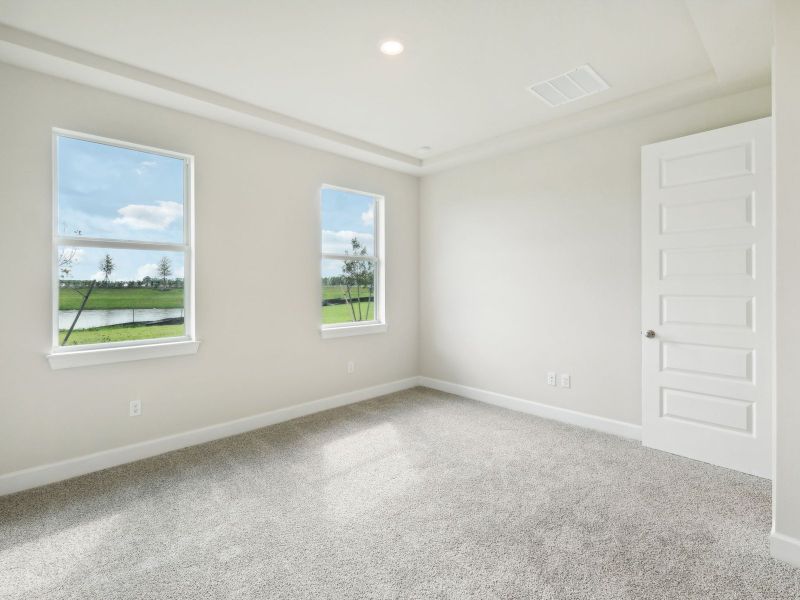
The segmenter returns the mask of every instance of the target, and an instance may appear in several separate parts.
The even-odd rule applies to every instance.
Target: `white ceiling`
[[[238,122],[259,120],[309,136],[341,146],[403,164],[412,170],[472,153],[469,149],[566,121],[565,117],[614,102],[646,103],[675,94],[694,99],[767,83],[771,42],[771,2],[767,0],[189,0],[119,2],[106,0],[0,0],[0,59],[79,80],[78,66],[87,66],[183,96],[241,114]],[[552,109],[525,90],[526,86],[586,63],[590,64],[612,85],[609,91]],[[406,51],[395,58],[379,54],[378,42],[389,37],[403,41]],[[419,152],[421,145],[433,148],[427,155]],[[112,84],[88,81],[104,88]],[[97,56],[113,60],[100,63]]]

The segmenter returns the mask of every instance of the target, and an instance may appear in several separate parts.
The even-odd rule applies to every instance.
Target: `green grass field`
[[[323,324],[331,324],[349,322],[353,321],[353,315],[350,305],[346,304],[339,304],[335,305],[322,306],[322,314]],[[370,320],[374,319],[374,304],[371,302],[361,302],[362,320]],[[358,319],[358,303],[354,303],[353,308],[355,309],[356,319]]]
[[[322,307],[322,316],[323,324],[333,324],[353,321],[353,313],[349,304],[345,303],[341,304],[330,305]],[[322,295],[323,300],[341,299],[346,297],[346,290],[344,286],[323,286]],[[361,320],[370,320],[374,319],[374,303],[361,300]],[[367,288],[362,288],[361,293],[361,299],[367,298],[369,292]],[[358,321],[358,302],[353,302],[353,307],[355,310],[356,318]],[[351,296],[356,297],[358,290],[351,288]]]
[[[346,297],[346,290],[344,286],[323,286],[322,291],[322,300],[340,299]],[[366,288],[361,288],[360,293],[362,298],[366,298],[369,294],[369,290]],[[357,295],[357,288],[351,289],[351,294],[354,299]]]
[[[164,291],[151,288],[108,288],[96,287],[93,291],[85,308],[89,310],[98,309],[179,308],[183,307],[183,289],[172,289]],[[76,310],[80,307],[83,297],[70,288],[60,288],[59,293],[59,310]],[[323,286],[322,298],[327,300],[344,298],[346,294],[344,286]],[[361,289],[361,296],[366,297],[369,292],[365,289]],[[85,293],[87,288],[79,288],[80,292]],[[356,295],[355,288],[351,294]]]
[[[150,288],[109,288],[95,287],[92,292],[85,308],[86,310],[99,309],[115,309],[182,308],[184,303],[183,289],[171,289],[163,291]],[[59,288],[59,310],[78,310],[84,298],[71,288]],[[80,292],[85,293],[88,288],[80,288]]]
[[[180,308],[184,306],[183,289],[172,289],[164,291],[150,288],[106,288],[98,287],[93,290],[84,310],[91,310],[165,308]],[[121,325],[88,329],[74,330],[67,344],[72,345],[135,340],[183,335],[183,325],[130,326]],[[322,307],[322,320],[324,324],[344,323],[354,321],[350,305],[345,303]],[[78,310],[82,301],[82,296],[69,288],[60,288],[59,293],[59,310]],[[341,286],[323,286],[323,299],[336,299],[345,297],[345,289]],[[361,301],[362,320],[374,320],[374,302]],[[358,303],[354,303],[355,313],[358,320]],[[362,297],[367,297],[367,289],[362,292]],[[61,331],[62,340],[66,331]],[[81,288],[81,292],[85,293],[86,288]]]
[[[183,336],[185,331],[183,323],[173,325],[122,325],[79,330],[74,330],[66,345],[76,345],[115,342]],[[60,342],[63,342],[66,331],[60,330]]]

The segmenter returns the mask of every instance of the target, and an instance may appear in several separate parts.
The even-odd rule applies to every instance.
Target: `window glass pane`
[[[58,234],[62,235],[169,243],[183,243],[184,181],[184,160],[93,142],[58,136],[57,151]]]
[[[184,253],[143,250],[59,247],[59,308],[58,313],[59,345],[74,345],[117,342],[179,336],[185,335],[184,318]]]
[[[321,211],[322,233],[322,253],[375,255],[375,198],[351,192],[328,188],[322,190]]]
[[[332,324],[359,321],[371,321],[376,320],[375,309],[375,262],[364,260],[352,260],[348,261],[328,259],[322,259],[322,324]]]

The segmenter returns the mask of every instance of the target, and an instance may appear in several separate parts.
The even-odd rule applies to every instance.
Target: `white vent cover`
[[[608,89],[609,85],[598,75],[590,65],[586,64],[551,79],[531,85],[528,89],[551,107],[557,106],[583,98]]]

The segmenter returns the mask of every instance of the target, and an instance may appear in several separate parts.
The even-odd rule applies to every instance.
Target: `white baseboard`
[[[509,409],[604,432],[636,440],[642,440],[641,426],[576,411],[553,406],[493,392],[423,376],[419,380],[419,385],[446,392]]]
[[[800,540],[783,534],[772,531],[770,538],[770,551],[772,556],[777,559],[800,568]]]
[[[318,412],[342,406],[420,385],[509,409],[638,440],[642,438],[640,426],[479,389],[427,377],[412,377],[340,394],[223,423],[95,453],[0,475],[0,496],[48,484],[214,440],[220,439]]]
[[[143,459],[179,449],[231,436],[296,418],[410,388],[418,385],[418,377],[404,379],[340,394],[284,408],[274,410],[206,427],[48,464],[0,475],[0,496],[9,494]]]

